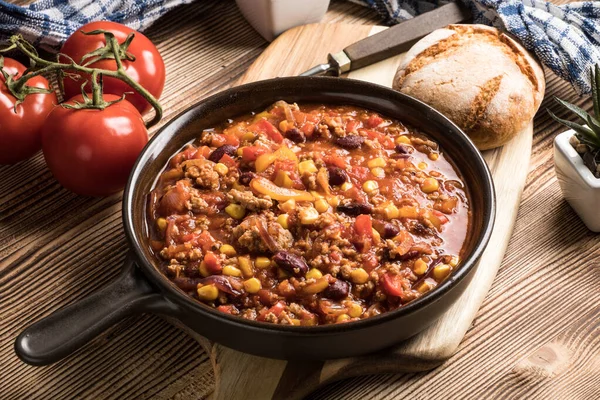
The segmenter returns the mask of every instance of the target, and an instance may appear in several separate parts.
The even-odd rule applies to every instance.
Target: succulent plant
[[[586,152],[578,150],[581,154],[585,164],[598,178],[600,173],[598,166],[600,163],[600,64],[596,64],[590,71],[592,91],[593,109],[593,115],[589,113],[577,106],[555,97],[556,101],[584,121],[583,125],[574,122],[559,118],[548,109],[548,112],[552,118],[576,132],[575,136],[580,144],[587,146]]]

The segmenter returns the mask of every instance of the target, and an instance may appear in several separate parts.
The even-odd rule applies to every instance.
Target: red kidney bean
[[[333,142],[339,146],[346,149],[357,149],[361,147],[365,140],[365,138],[361,136],[357,135],[347,135],[343,137],[335,137]]]
[[[337,278],[333,283],[330,283],[328,287],[323,292],[323,296],[334,300],[339,300],[343,299],[347,297],[350,289],[348,283]]]
[[[373,210],[372,205],[364,203],[348,202],[350,203],[341,204],[337,206],[337,210],[351,216],[357,216],[363,214],[372,214]]]
[[[306,142],[306,138],[303,132],[302,132],[296,128],[288,129],[285,133],[285,137],[291,140],[296,143],[302,143]]]
[[[209,155],[208,160],[212,161],[213,162],[218,163],[225,154],[229,155],[230,156],[234,156],[237,150],[237,147],[232,145],[226,144],[225,144],[216,149]]]
[[[327,169],[329,176],[329,184],[333,186],[341,185],[347,181],[348,179],[348,175],[345,170],[342,169],[338,167],[330,165],[329,166],[328,164]]]
[[[279,267],[298,277],[304,276],[308,271],[308,266],[305,261],[303,257],[297,255],[286,251],[279,251],[274,255],[273,260],[277,265]]]

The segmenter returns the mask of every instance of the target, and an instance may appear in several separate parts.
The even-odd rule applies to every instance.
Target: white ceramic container
[[[575,133],[572,129],[560,134],[555,138],[554,145],[555,170],[563,195],[585,224],[591,231],[600,232],[600,179],[596,178],[592,173],[584,164],[583,160],[569,142],[570,137]]]
[[[306,24],[318,22],[322,19],[326,12],[329,4],[329,0],[235,0],[238,6],[244,16],[249,22],[266,40],[271,41],[280,34],[293,27]]]

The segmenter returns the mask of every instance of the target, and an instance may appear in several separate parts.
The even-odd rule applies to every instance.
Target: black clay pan
[[[215,95],[199,103],[170,122],[149,142],[138,159],[124,193],[123,204],[123,224],[131,249],[121,276],[103,289],[83,300],[62,309],[26,328],[16,339],[15,351],[22,360],[32,365],[44,365],[60,360],[126,316],[146,312],[161,314],[176,318],[199,334],[231,348],[261,356],[286,359],[327,359],[352,356],[373,352],[392,345],[417,333],[429,325],[453,304],[468,284],[492,231],[495,211],[494,189],[490,173],[481,155],[461,130],[434,109],[408,96],[378,85],[348,79],[317,77],[293,77],[267,80],[236,87]],[[352,323],[312,327],[284,326],[246,320],[219,312],[188,297],[159,272],[151,255],[146,237],[145,212],[147,194],[152,188],[155,178],[169,159],[182,145],[196,137],[202,129],[214,126],[230,118],[252,111],[259,111],[280,99],[290,102],[344,104],[367,108],[407,123],[429,135],[456,164],[469,190],[472,214],[472,220],[463,262],[451,276],[434,290],[421,298],[395,311]]]

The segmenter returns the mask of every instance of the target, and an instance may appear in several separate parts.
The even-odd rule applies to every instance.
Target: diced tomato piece
[[[222,135],[225,139],[225,144],[227,144],[235,146],[239,146],[240,142],[239,138],[236,136],[232,134],[224,134],[226,135]]]
[[[379,262],[377,256],[371,252],[363,255],[363,268],[368,272],[370,272],[378,266]]]
[[[194,146],[188,145],[186,148],[179,153],[174,156],[171,160],[171,166],[175,167],[176,166],[182,162],[191,159],[193,159],[196,154],[198,149]]]
[[[262,119],[249,127],[249,130],[263,133],[270,139],[277,143],[282,143],[283,139],[283,136],[275,126],[265,119]]]
[[[383,123],[383,118],[382,118],[377,114],[371,114],[365,122],[366,126],[370,128],[374,128],[378,126],[382,123]]]
[[[228,314],[232,314],[235,309],[236,308],[232,305],[221,305],[217,307],[217,310]]]
[[[236,167],[237,163],[236,162],[232,157],[227,154],[224,154],[221,158],[219,162],[222,163],[231,168],[234,167]]]
[[[356,232],[359,236],[366,237],[372,237],[372,220],[370,215],[363,214],[356,216],[354,227]]]
[[[361,183],[367,180],[369,176],[370,170],[369,168],[361,166],[355,165],[350,168],[349,174],[357,180],[361,182]]]
[[[401,283],[401,277],[397,275],[391,275],[386,273],[382,277],[380,282],[383,290],[390,296],[399,297],[403,296],[404,292]]]
[[[393,149],[395,146],[392,138],[380,132],[372,130],[364,130],[364,131],[369,139],[378,141],[385,149]]]
[[[315,129],[315,124],[311,122],[307,122],[303,124],[300,129],[304,134],[307,137],[312,137],[314,133]]]
[[[267,315],[271,313],[278,317],[285,308],[285,303],[281,301],[271,307],[267,309],[267,308],[262,309],[259,314],[259,315],[256,320],[263,321],[264,321],[266,316]]]
[[[206,146],[201,146],[196,153],[194,157],[194,158],[198,159],[199,158],[208,158],[209,154],[210,156],[211,151],[210,147]]]
[[[203,262],[205,263],[206,268],[210,273],[215,274],[221,273],[222,269],[221,263],[219,258],[211,251],[207,251],[205,254]]]
[[[246,161],[256,161],[257,157],[268,152],[269,150],[263,147],[257,146],[250,146],[246,147],[242,147],[242,159]]]
[[[402,230],[397,236],[393,238],[393,241],[397,243],[397,246],[395,250],[399,255],[404,255],[410,250],[414,243],[414,240],[408,231]]]
[[[207,231],[202,231],[204,232],[200,233],[196,239],[197,244],[203,251],[204,252],[208,254],[209,251],[212,247],[214,245],[215,241],[211,234]],[[211,254],[214,256],[213,252]]]
[[[345,159],[341,157],[334,155],[328,155],[324,157],[324,160],[326,164],[335,166],[344,169],[346,169],[348,165]]]
[[[346,127],[346,132],[349,133],[356,133],[357,131],[361,126],[362,125],[360,121],[356,120],[351,120],[347,122]]]
[[[213,136],[212,134],[211,146],[215,147],[219,147],[225,144],[226,144],[226,139],[225,135],[221,134],[214,134]]]

